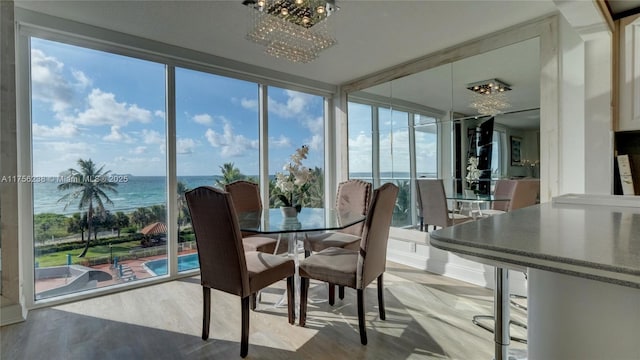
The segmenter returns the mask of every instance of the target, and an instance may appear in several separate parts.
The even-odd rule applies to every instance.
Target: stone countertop
[[[593,195],[570,195],[554,198],[553,202],[538,205],[438,230],[430,234],[430,244],[437,248],[482,259],[488,263],[498,266],[519,268],[523,266],[572,275],[631,287],[640,288],[640,197]]]

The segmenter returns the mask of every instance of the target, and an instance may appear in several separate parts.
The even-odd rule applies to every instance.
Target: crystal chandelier
[[[246,38],[261,45],[265,46],[265,53],[280,58],[284,58],[292,62],[307,63],[317,58],[321,51],[334,45],[337,41],[329,34],[326,20],[337,8],[332,0],[246,0],[242,3],[248,7],[250,14],[250,27]]]
[[[484,115],[495,115],[500,113],[505,109],[511,106],[508,102],[505,92],[511,90],[511,86],[496,79],[492,79],[469,84],[468,84],[466,88],[474,92],[470,106],[478,111],[479,114]]]

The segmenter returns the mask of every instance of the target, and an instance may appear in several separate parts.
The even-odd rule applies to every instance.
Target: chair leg
[[[365,324],[364,305],[364,289],[357,289],[357,299],[358,313],[359,329],[361,341],[361,345],[367,345],[367,340]]]
[[[329,297],[328,301],[330,306],[333,306],[335,302],[335,285],[332,283],[328,283],[329,289],[329,293],[328,297]]]
[[[386,320],[386,315],[384,303],[384,295],[383,278],[383,274],[380,274],[377,280],[378,300],[380,319],[382,320]]]
[[[241,299],[241,304],[242,312],[241,319],[242,317],[241,332],[241,347],[240,356],[243,358],[247,356],[248,352],[249,323],[249,310],[250,304],[249,304],[251,295]]]
[[[257,295],[258,294],[254,293],[250,295],[250,309],[253,311],[257,310],[256,309],[257,299]]]
[[[288,319],[290,324],[294,324],[295,322],[295,312],[294,314],[295,307],[294,278],[295,277],[291,276],[287,278],[287,285],[288,307]]]
[[[209,288],[203,286],[203,320],[202,339],[206,341],[209,337],[210,321],[211,297],[211,292]]]
[[[310,280],[301,276],[300,281],[300,313],[299,326],[304,327],[306,323],[307,301],[309,281]]]
[[[341,285],[340,285],[338,289],[339,291],[339,295],[338,295],[340,300],[343,300],[344,299],[344,295],[345,287]]]
[[[307,258],[311,255],[311,251],[310,250],[306,250],[305,248],[305,258]]]

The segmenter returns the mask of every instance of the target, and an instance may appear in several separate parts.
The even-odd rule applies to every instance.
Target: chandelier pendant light
[[[512,86],[496,79],[491,79],[473,83],[467,85],[467,89],[468,89],[474,92],[470,106],[478,111],[479,114],[484,115],[495,115],[503,112],[503,110],[511,107],[507,100],[505,92],[510,91]]]
[[[249,8],[250,24],[246,38],[265,47],[265,53],[280,58],[284,58],[290,61],[300,63],[307,63],[317,58],[320,52],[334,45],[336,41],[329,33],[326,19],[338,9],[332,1],[322,0],[246,0],[242,3]]]

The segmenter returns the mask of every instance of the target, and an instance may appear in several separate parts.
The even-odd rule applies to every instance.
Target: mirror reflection
[[[393,182],[401,188],[392,226],[407,227],[417,225],[415,178],[438,178],[443,180],[447,193],[463,194],[465,190],[472,190],[479,194],[491,194],[497,179],[539,178],[540,89],[539,38],[525,41],[433,68],[359,91],[348,94],[349,177],[372,181],[375,187],[386,182]],[[469,180],[469,161],[477,159],[478,178]]]

